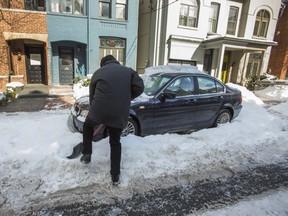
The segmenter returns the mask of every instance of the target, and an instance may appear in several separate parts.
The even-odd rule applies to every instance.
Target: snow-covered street
[[[140,137],[130,135],[122,139],[122,155],[121,184],[117,187],[112,186],[109,173],[110,163],[110,149],[107,138],[94,144],[91,164],[84,165],[77,159],[69,160],[65,157],[70,154],[74,145],[80,142],[82,138],[81,134],[71,132],[67,124],[70,110],[60,110],[18,113],[0,113],[0,135],[1,139],[0,164],[0,215],[17,215],[21,213],[53,206],[75,203],[81,201],[100,201],[109,203],[109,198],[126,199],[131,198],[133,194],[146,192],[157,188],[175,186],[180,180],[169,176],[188,176],[190,182],[203,179],[214,178],[230,173],[242,171],[255,164],[265,165],[286,161],[288,156],[288,86],[274,86],[254,94],[243,87],[231,84],[229,85],[241,89],[243,97],[243,108],[238,118],[230,123],[217,128],[205,129],[189,134],[170,134]],[[287,187],[261,198],[243,202],[218,210],[212,210],[200,214],[207,215],[249,215],[246,211],[254,209],[253,215],[263,215],[263,211],[268,215],[287,215],[288,209],[287,205],[288,195]],[[260,98],[264,97],[278,100],[280,104],[267,106]]]

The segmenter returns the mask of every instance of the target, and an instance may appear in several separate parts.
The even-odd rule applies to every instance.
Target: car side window
[[[224,87],[221,83],[217,82],[216,81],[217,91],[218,92],[224,92]]]
[[[164,93],[172,93],[176,95],[176,97],[179,96],[183,96],[192,95],[194,92],[194,82],[193,77],[180,77],[172,82],[164,91]]]
[[[209,78],[203,77],[197,77],[199,89],[199,94],[218,93],[217,92],[217,88],[215,80]]]

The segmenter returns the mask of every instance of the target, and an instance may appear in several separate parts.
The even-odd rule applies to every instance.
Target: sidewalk
[[[33,112],[43,110],[66,109],[71,108],[74,102],[73,93],[72,87],[65,87],[61,89],[60,86],[52,91],[48,89],[48,86],[39,84],[34,84],[32,85],[26,85],[22,91],[21,91],[16,99],[12,101],[4,107],[0,108],[0,112]]]

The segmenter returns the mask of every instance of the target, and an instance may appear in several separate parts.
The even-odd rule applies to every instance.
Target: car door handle
[[[195,98],[191,99],[190,99],[188,103],[193,103],[197,102],[197,99]]]

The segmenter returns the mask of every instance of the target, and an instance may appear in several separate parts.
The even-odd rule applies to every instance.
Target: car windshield
[[[153,95],[161,88],[170,80],[171,80],[171,76],[163,74],[161,74],[157,73],[159,74],[154,74],[150,76],[144,80],[145,84],[145,86],[144,93],[145,93],[149,96]]]

